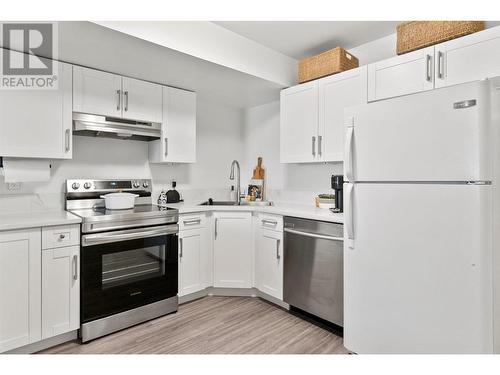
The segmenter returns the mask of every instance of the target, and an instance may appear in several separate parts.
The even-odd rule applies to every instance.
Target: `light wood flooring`
[[[144,354],[148,353],[167,354],[312,354],[348,353],[342,343],[342,338],[325,329],[258,298],[244,297],[206,297],[180,306],[178,312],[120,331],[85,344],[70,342],[45,350],[42,354],[56,353],[77,354]]]

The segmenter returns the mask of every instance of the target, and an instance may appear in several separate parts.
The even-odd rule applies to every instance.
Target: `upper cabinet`
[[[476,33],[440,44],[435,46],[436,55],[435,64],[436,79],[435,82],[435,87],[442,87],[493,77],[500,76],[500,27],[496,27]]]
[[[87,68],[74,66],[73,75],[73,110],[77,112],[128,119],[133,120],[151,122],[162,122],[162,86],[157,84],[152,83]]]
[[[343,111],[345,107],[366,103],[367,81],[366,67],[362,67],[282,90],[281,95],[280,131],[280,154],[282,163],[323,162],[343,161],[344,130]]]
[[[373,101],[434,89],[434,47],[432,46],[368,65],[368,101]]]
[[[0,156],[7,157],[41,158],[58,159],[68,159],[72,157],[72,66],[61,62],[54,62],[54,67],[57,71],[57,89],[6,89],[0,90]],[[23,60],[23,53],[11,52],[12,57]]]
[[[194,163],[196,160],[196,93],[169,87],[163,87],[163,109],[162,136],[161,140],[149,142],[149,160],[153,163],[173,162],[178,163]]]

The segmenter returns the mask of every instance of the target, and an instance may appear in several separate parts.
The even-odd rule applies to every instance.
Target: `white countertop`
[[[189,213],[213,211],[252,211],[287,216],[288,216],[339,223],[343,223],[343,213],[332,213],[329,209],[317,208],[313,206],[285,203],[277,203],[272,206],[254,206],[250,205],[232,206],[201,206],[195,203],[182,203],[173,203],[167,204],[164,206],[178,209],[180,214]]]
[[[58,225],[62,225],[77,224],[81,223],[81,218],[78,217],[64,210],[59,210],[55,211],[46,211],[34,212],[16,213],[0,214],[0,231],[24,229],[29,228],[42,227]]]

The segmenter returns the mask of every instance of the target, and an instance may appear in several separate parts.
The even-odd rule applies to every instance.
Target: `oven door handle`
[[[82,246],[88,246],[106,243],[117,242],[126,240],[141,239],[141,238],[154,237],[164,235],[174,234],[178,233],[178,225],[170,225],[154,228],[150,228],[134,230],[121,231],[117,232],[93,234],[87,235],[82,236]]]

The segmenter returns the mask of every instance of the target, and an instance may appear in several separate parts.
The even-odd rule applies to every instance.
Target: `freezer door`
[[[345,198],[345,204],[353,209],[345,221],[346,233],[352,223],[351,241],[345,241],[344,256],[344,346],[355,353],[491,353],[493,349],[492,304],[492,250],[491,229],[492,221],[491,186],[411,184],[355,184]]]
[[[345,109],[346,135],[346,151],[345,160],[346,176],[350,182],[359,181],[456,181],[481,180],[488,181],[492,179],[491,155],[490,106],[490,83],[486,80],[396,98]]]

